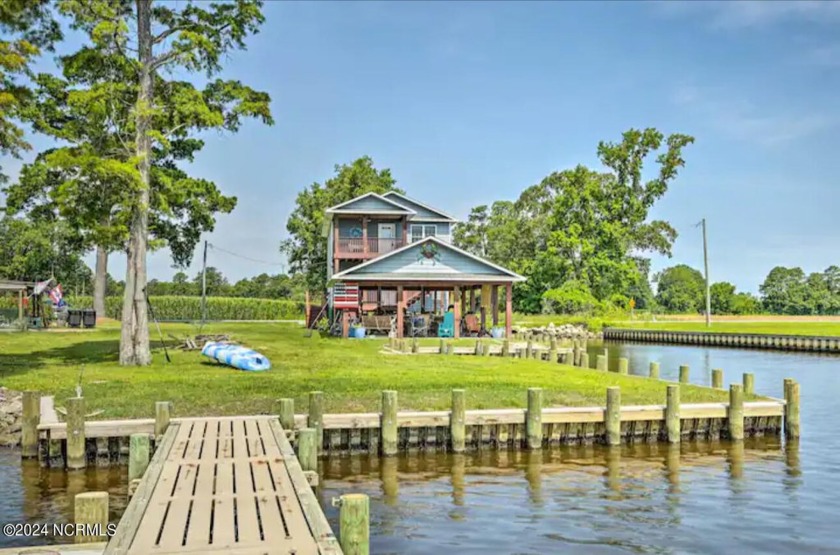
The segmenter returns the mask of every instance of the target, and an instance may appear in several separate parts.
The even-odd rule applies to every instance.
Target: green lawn
[[[154,351],[154,365],[144,368],[123,368],[117,365],[119,330],[114,326],[89,331],[0,333],[0,384],[16,390],[33,389],[56,396],[58,406],[73,393],[80,369],[84,365],[84,394],[91,410],[104,409],[103,419],[151,416],[154,401],[172,400],[175,415],[217,415],[269,413],[274,411],[273,401],[281,397],[294,397],[299,412],[303,412],[308,391],[324,390],[327,412],[378,411],[381,389],[397,389],[401,409],[436,410],[448,408],[451,388],[466,387],[468,408],[524,407],[527,387],[543,386],[546,406],[603,404],[606,386],[620,385],[624,404],[665,403],[666,382],[557,365],[539,361],[482,357],[432,355],[390,355],[379,352],[385,339],[343,340],[330,338],[306,339],[302,328],[292,324],[266,323],[210,324],[207,331],[231,333],[238,341],[267,355],[272,360],[273,370],[261,373],[240,372],[212,362],[196,352],[170,351],[174,362],[167,364],[160,349]],[[684,403],[727,399],[727,392],[686,385],[681,392]],[[164,323],[164,333],[196,333],[190,325]]]
[[[718,332],[741,333],[772,334],[806,335],[823,336],[840,336],[840,321],[771,321],[757,322],[741,321],[713,322],[711,327],[707,328],[703,322],[672,322],[617,322],[614,327],[679,331]]]

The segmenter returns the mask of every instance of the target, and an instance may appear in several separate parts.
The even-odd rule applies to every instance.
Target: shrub
[[[566,282],[560,287],[545,292],[542,297],[543,303],[542,309],[543,313],[582,314],[591,314],[599,307],[600,303],[592,294],[586,285],[576,280],[571,280]]]

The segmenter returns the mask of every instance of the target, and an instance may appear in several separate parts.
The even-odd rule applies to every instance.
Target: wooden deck
[[[284,431],[277,420],[269,416],[206,418],[171,423],[104,553],[122,554],[149,553],[320,554],[340,554],[341,550],[310,487]]]

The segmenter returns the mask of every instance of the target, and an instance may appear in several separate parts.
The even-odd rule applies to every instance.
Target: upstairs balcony
[[[403,238],[388,238],[370,237],[366,238],[348,237],[338,237],[335,251],[335,258],[340,259],[359,259],[363,260],[375,258],[381,255],[386,254],[399,248],[406,244]]]

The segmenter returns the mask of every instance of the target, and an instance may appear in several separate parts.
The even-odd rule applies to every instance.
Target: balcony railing
[[[391,238],[353,238],[339,237],[336,247],[336,256],[344,258],[372,258],[390,252],[399,248],[405,244],[403,239]]]

